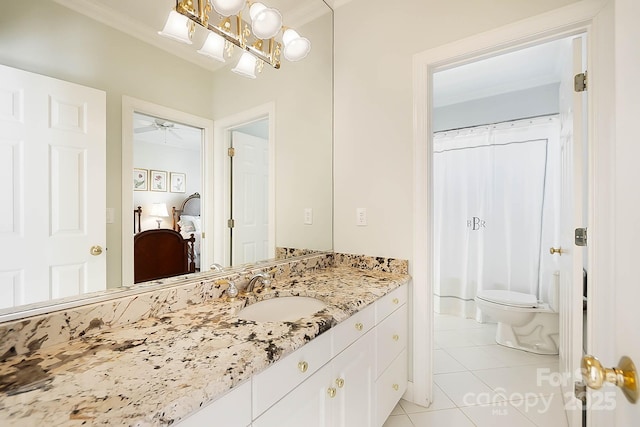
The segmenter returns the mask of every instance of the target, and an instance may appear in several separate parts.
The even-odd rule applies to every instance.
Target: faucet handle
[[[220,285],[227,284],[228,286],[225,292],[226,292],[228,298],[234,298],[238,296],[239,291],[235,284],[235,282],[231,280],[227,279],[220,279],[215,282],[215,284]]]

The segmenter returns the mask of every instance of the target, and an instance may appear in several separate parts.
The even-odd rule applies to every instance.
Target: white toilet
[[[558,354],[559,326],[559,316],[557,308],[558,294],[558,277],[556,273],[549,290],[549,303],[539,302],[535,295],[503,290],[487,290],[479,292],[475,299],[478,309],[498,323],[496,335],[496,342],[501,345],[534,353],[551,355]]]

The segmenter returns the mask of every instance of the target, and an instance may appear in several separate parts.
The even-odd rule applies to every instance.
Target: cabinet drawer
[[[377,378],[400,353],[407,345],[407,336],[408,332],[407,319],[407,306],[405,303],[396,311],[381,322],[376,329],[376,359],[377,363],[376,374]]]
[[[224,395],[205,407],[194,413],[177,424],[180,427],[194,427],[213,426],[218,425],[243,427],[251,425],[250,398],[251,400],[251,381],[247,381],[237,386]]]
[[[331,358],[331,351],[332,331],[327,331],[314,339],[310,342],[258,374],[253,376],[253,417],[256,417],[274,404],[328,362]]]
[[[402,285],[402,286],[394,290],[377,301],[376,305],[375,322],[378,324],[394,311],[407,302],[407,285]]]
[[[373,328],[375,317],[375,308],[373,304],[356,313],[333,328],[331,330],[333,334],[333,356],[337,355],[354,342],[368,331]]]
[[[406,390],[407,384],[407,353],[405,349],[400,354],[376,381],[376,415],[376,421],[375,425],[379,427],[382,426]]]

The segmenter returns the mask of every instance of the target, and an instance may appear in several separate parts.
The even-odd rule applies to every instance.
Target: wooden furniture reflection
[[[184,239],[179,232],[168,229],[153,229],[137,233],[134,237],[134,282],[136,283],[195,272],[194,253],[194,247],[195,239],[192,233],[189,239]]]

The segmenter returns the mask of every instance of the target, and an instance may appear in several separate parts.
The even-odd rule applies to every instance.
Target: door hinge
[[[230,157],[234,157],[235,153],[235,149],[233,147],[229,147],[228,150],[228,156]]]
[[[228,228],[234,228],[235,223],[234,219],[229,219],[228,222]]]
[[[574,237],[575,245],[578,246],[587,246],[587,228],[576,228],[575,231]]]
[[[201,238],[204,239],[205,237],[205,232],[202,232],[201,234]]]
[[[583,73],[581,73],[574,76],[574,90],[577,92],[582,92],[587,90],[587,73],[586,71]]]
[[[576,381],[574,384],[574,394],[577,399],[581,401],[584,406],[587,402],[587,387],[585,383],[581,381]]]

